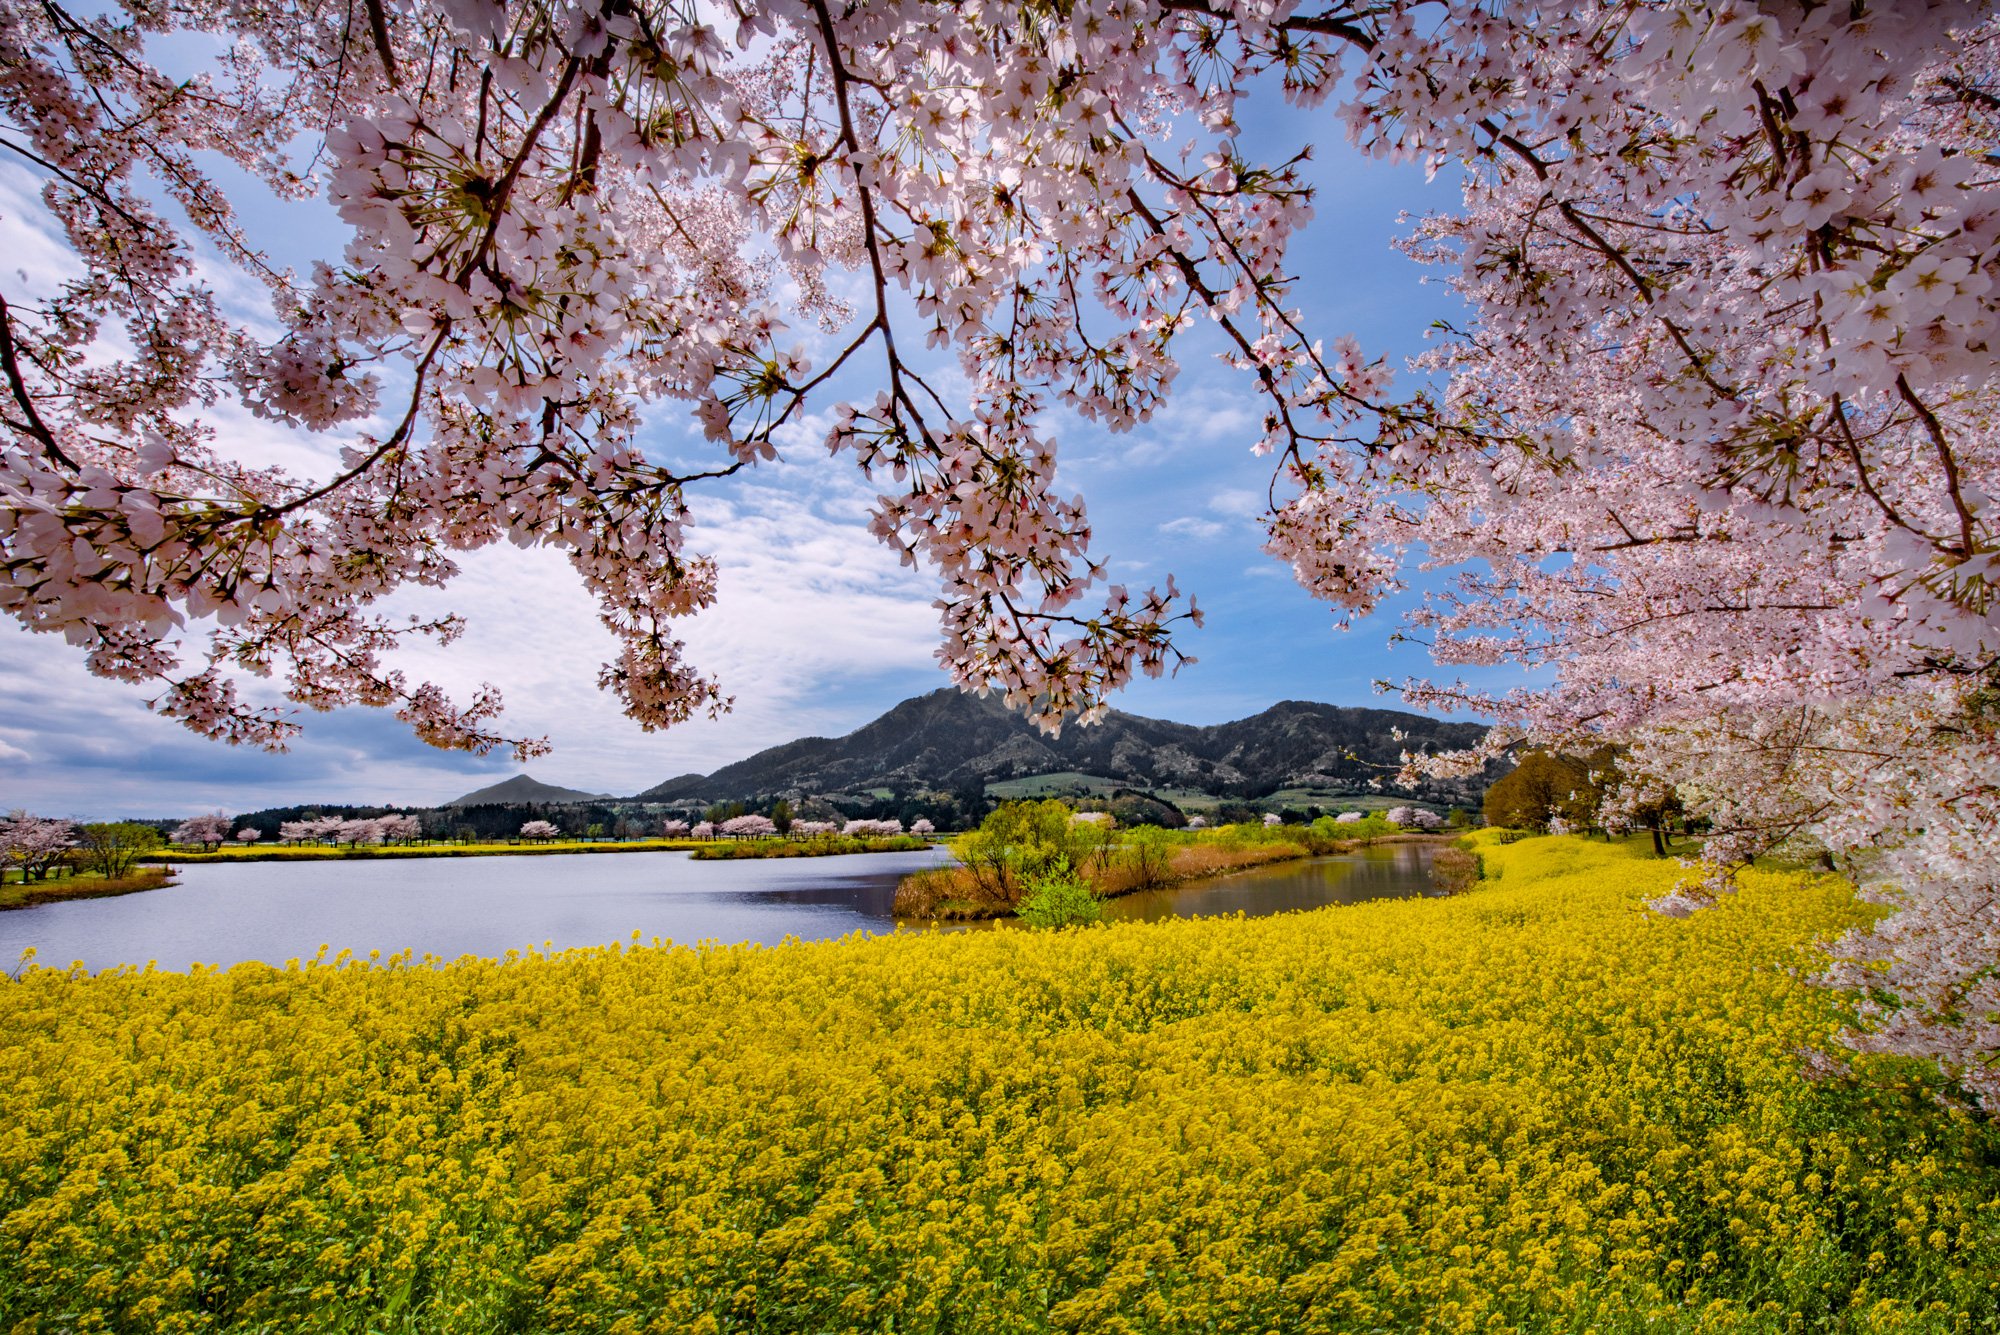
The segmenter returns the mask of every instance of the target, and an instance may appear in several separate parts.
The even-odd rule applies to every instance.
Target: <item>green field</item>
[[[1031,799],[1082,794],[1092,796],[1107,796],[1116,788],[1131,786],[1122,781],[1100,776],[1074,772],[1056,772],[987,783],[986,795],[1001,800]]]
[[[1373,793],[1359,794],[1350,791],[1318,788],[1286,788],[1259,800],[1260,805],[1298,807],[1318,805],[1328,810],[1357,810],[1365,812],[1385,811],[1400,806],[1410,805],[1434,808],[1436,804],[1413,801],[1407,797],[1387,796]]]
[[[986,785],[986,795],[999,800],[1012,800],[1075,796],[1108,797],[1117,789],[1148,793],[1190,813],[1210,813],[1225,802],[1240,801],[1262,808],[1321,806],[1329,810],[1380,811],[1411,803],[1407,798],[1320,788],[1287,788],[1258,799],[1239,799],[1179,786],[1155,786],[1080,772],[1064,771],[991,782]]]

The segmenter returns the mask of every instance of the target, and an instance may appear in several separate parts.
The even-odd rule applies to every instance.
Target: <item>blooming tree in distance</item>
[[[666,819],[661,822],[660,833],[662,837],[671,839],[676,838],[684,838],[688,836],[690,827],[688,821],[677,819]]]
[[[547,820],[532,820],[523,824],[520,829],[520,837],[530,840],[539,841],[551,840],[560,837],[561,831],[557,826]]]
[[[0,104],[70,267],[0,303],[0,609],[76,644],[93,672],[146,686],[158,708],[208,736],[280,746],[297,724],[242,689],[266,675],[297,705],[383,704],[438,746],[541,748],[498,731],[490,689],[459,703],[387,661],[408,636],[455,637],[458,620],[397,621],[377,607],[398,586],[449,582],[462,552],[504,540],[564,551],[619,644],[599,680],[648,728],[723,706],[721,687],[685,661],[672,622],[713,600],[715,568],[688,540],[687,495],[769,457],[835,384],[865,377],[874,397],[828,405],[823,442],[879,483],[872,530],[941,580],[942,664],[964,685],[996,688],[1045,726],[1095,714],[1130,675],[1174,666],[1179,591],[1101,590],[1082,502],[1054,489],[1053,407],[1118,430],[1145,420],[1171,390],[1183,331],[1207,323],[1263,402],[1271,549],[1310,591],[1354,615],[1396,593],[1412,558],[1464,573],[1414,617],[1442,666],[1546,666],[1551,685],[1493,697],[1451,680],[1406,684],[1416,704],[1481,708],[1502,723],[1489,745],[1630,743],[1628,772],[1715,824],[1718,864],[1793,840],[1849,859],[1898,910],[1854,951],[1887,995],[1871,1044],[1932,1055],[2000,1103],[2000,978],[1988,971],[2000,850],[1995,401],[2000,92],[1991,4],[1914,0],[1752,7],[1735,0],[1590,0],[1557,9],[1516,0],[1082,0],[1067,6],[748,0],[713,6],[595,0],[70,8],[0,0]],[[1290,294],[1286,251],[1313,207],[1297,161],[1247,158],[1237,111],[1262,89],[1312,110],[1368,151],[1453,172],[1463,203],[1418,225],[1408,247],[1447,276],[1465,306],[1410,386],[1341,331],[1313,328]],[[304,273],[279,267],[236,194],[329,202],[348,244]],[[224,406],[325,443],[326,467],[308,477],[238,448]],[[713,446],[707,463],[667,464],[641,432],[679,411]],[[248,281],[270,306],[247,315],[217,294]],[[795,324],[818,325],[827,351],[813,360]],[[190,49],[222,53],[187,78]]]
[[[19,872],[23,881],[44,879],[77,845],[76,828],[70,821],[40,818],[18,809],[0,820],[0,869],[13,868]]]
[[[935,824],[927,818],[919,818],[911,823],[909,827],[910,834],[927,837],[935,833]]]
[[[390,812],[379,818],[383,840],[391,842],[402,842],[419,838],[422,833],[422,824],[420,819],[413,815]]]
[[[255,828],[246,828],[236,833],[235,838],[240,844],[247,846],[256,842],[262,838],[262,831]]]
[[[777,833],[776,824],[767,816],[748,814],[724,820],[719,827],[719,833],[732,838],[757,838],[774,837]]]
[[[199,845],[205,848],[214,848],[229,837],[231,819],[219,812],[196,816],[180,823],[170,835],[170,841],[177,844]]]

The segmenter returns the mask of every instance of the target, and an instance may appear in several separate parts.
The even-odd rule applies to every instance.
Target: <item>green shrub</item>
[[[1061,863],[1066,873],[1096,854],[1104,840],[1104,833],[1073,821],[1073,810],[1061,801],[1052,800],[1004,802],[994,809],[977,829],[953,838],[951,849],[981,893],[992,900],[1011,901],[1017,889]]]
[[[1102,915],[1102,901],[1083,880],[1074,873],[1066,859],[1058,859],[1041,872],[1024,876],[1025,893],[1017,908],[1019,918],[1033,928],[1051,929],[1099,922]]]

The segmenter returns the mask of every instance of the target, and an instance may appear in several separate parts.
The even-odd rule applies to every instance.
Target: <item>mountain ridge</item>
[[[564,804],[608,800],[611,795],[566,788],[541,782],[523,773],[472,792],[440,805],[444,807],[460,807],[494,804],[502,805],[531,803]]]
[[[1142,788],[1182,788],[1223,795],[1254,797],[1291,786],[1365,789],[1394,770],[1404,748],[1455,749],[1474,744],[1487,731],[1483,725],[1445,721],[1403,711],[1286,700],[1245,718],[1214,725],[1191,725],[1110,710],[1097,725],[1067,728],[1059,737],[1044,736],[998,700],[946,688],[903,701],[846,736],[796,738],[701,776],[685,773],[636,794],[641,801],[735,800],[877,789],[953,791],[1012,778],[1073,771],[1097,775]],[[1483,781],[1432,781],[1396,791],[1443,801],[1468,800],[1484,787]]]

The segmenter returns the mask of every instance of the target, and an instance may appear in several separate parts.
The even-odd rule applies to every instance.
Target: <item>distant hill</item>
[[[1044,736],[999,701],[947,688],[903,702],[845,738],[799,738],[703,776],[679,775],[637,795],[641,800],[737,800],[791,793],[859,792],[877,788],[952,791],[1025,776],[1075,771],[1150,789],[1186,789],[1226,796],[1259,797],[1290,786],[1360,791],[1392,771],[1402,749],[1454,749],[1474,744],[1486,731],[1481,725],[1446,722],[1402,711],[1285,701],[1247,719],[1202,728],[1112,711],[1095,726],[1066,728],[1058,739]],[[1485,785],[1476,781],[1429,783],[1409,794],[1448,801],[1473,798]]]
[[[524,804],[528,803],[563,804],[605,800],[609,795],[579,791],[544,783],[522,774],[467,794],[441,805],[451,807],[461,807],[494,804]]]

